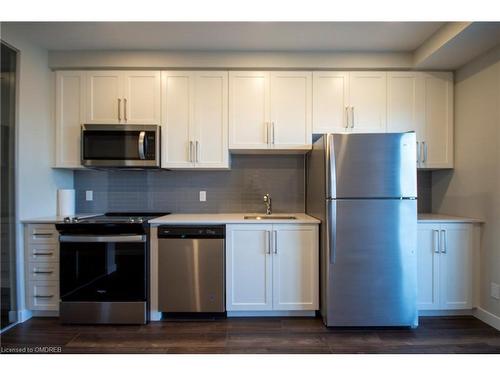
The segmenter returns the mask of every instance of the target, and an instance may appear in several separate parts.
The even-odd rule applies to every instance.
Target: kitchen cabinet
[[[446,223],[442,224],[418,223],[417,275],[418,283],[418,297],[417,304],[419,310],[448,310],[471,309],[473,305],[473,287],[474,241],[473,228],[471,224]]]
[[[59,307],[59,250],[58,233],[54,224],[27,224],[25,227],[25,258],[26,302],[27,308],[35,312],[50,312],[57,314]]]
[[[160,71],[89,71],[86,75],[86,123],[103,124],[160,124]]]
[[[177,169],[203,168],[210,169],[222,169],[229,168],[227,115],[227,96],[227,72],[209,71],[205,72],[185,71],[164,71],[161,78],[162,86],[162,168]]]
[[[386,72],[372,72],[368,71],[350,72],[321,71],[314,73],[313,84],[314,88],[313,105],[313,133],[344,132],[367,133],[386,132]]]
[[[284,311],[303,310],[312,311],[319,309],[318,294],[319,265],[318,256],[318,225],[298,224],[239,224],[226,226],[226,305],[227,311]]]
[[[388,72],[387,107],[388,115],[387,132],[415,131],[417,140],[417,166],[421,168],[436,169],[453,167],[453,80],[452,73],[442,72],[423,73],[419,72]]]
[[[234,152],[241,150],[307,150],[311,149],[312,135],[312,72],[278,71],[276,72],[231,72],[229,78],[229,123],[230,143],[229,148]]]
[[[56,116],[55,121],[56,125],[55,160],[55,168],[81,168],[80,136],[81,130],[81,126],[85,121],[85,77],[86,73],[82,71],[58,71],[56,74]]]

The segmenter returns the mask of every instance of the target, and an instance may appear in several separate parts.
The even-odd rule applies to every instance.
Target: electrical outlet
[[[490,293],[491,297],[495,299],[500,300],[500,284],[497,284],[493,282],[490,285]]]
[[[200,191],[199,194],[199,201],[201,202],[205,202],[206,200],[206,191]]]
[[[87,190],[85,193],[86,201],[93,201],[93,191],[91,190]]]

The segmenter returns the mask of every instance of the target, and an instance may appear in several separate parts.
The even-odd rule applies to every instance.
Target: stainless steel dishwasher
[[[163,225],[158,228],[159,255],[158,260],[158,297],[159,311],[165,313],[218,313],[225,312],[225,279],[224,274],[225,266],[224,262],[225,256],[225,226],[177,226]]]

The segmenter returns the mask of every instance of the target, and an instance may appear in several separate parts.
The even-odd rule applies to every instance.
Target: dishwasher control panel
[[[199,226],[181,226],[163,225],[158,227],[158,238],[225,238],[225,225]]]

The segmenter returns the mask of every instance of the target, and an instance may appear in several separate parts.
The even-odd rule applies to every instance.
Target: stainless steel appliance
[[[159,246],[158,263],[158,299],[159,311],[166,313],[225,313],[225,282],[224,275],[225,241],[225,226],[159,226],[158,231]]]
[[[151,168],[160,167],[160,127],[156,125],[113,125],[88,124],[82,125],[81,132],[81,161],[82,165],[88,167]]]
[[[418,323],[416,304],[416,245],[417,241],[416,140],[414,132],[391,134],[327,134],[320,137],[314,144],[307,157],[307,213],[321,220],[321,313],[326,326],[407,326],[416,327]]]
[[[161,213],[108,213],[104,215],[67,219],[61,224],[55,224],[60,234],[60,318],[62,323],[89,324],[144,324],[148,321],[149,299],[149,229],[148,220],[165,214]]]

